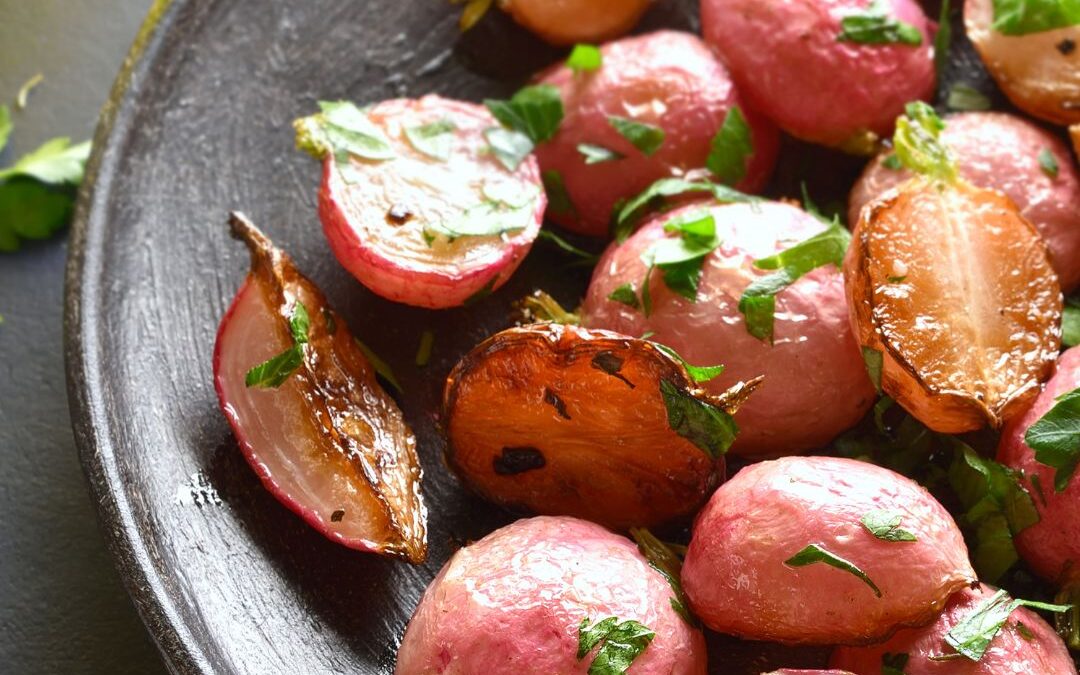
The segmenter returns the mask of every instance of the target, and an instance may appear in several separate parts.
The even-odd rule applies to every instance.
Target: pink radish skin
[[[390,300],[427,308],[456,307],[485,288],[496,289],[506,282],[528,252],[539,231],[546,203],[535,158],[529,156],[512,175],[490,154],[483,131],[498,124],[483,106],[429,95],[417,100],[401,99],[382,102],[369,109],[368,118],[384,131],[398,157],[380,162],[352,159],[351,168],[360,178],[352,185],[345,182],[332,155],[325,159],[319,198],[319,213],[324,232],[337,259],[353,276],[375,293]],[[450,242],[440,235],[430,246],[424,239],[424,226],[449,218],[485,201],[484,183],[518,186],[510,191],[533,200],[533,214],[524,229],[501,236],[465,236]],[[413,148],[404,135],[404,129],[445,120],[454,122],[452,154],[446,162],[433,159]],[[410,214],[406,223],[396,224],[389,212],[396,207]]]
[[[706,671],[706,650],[703,635],[688,625],[671,607],[672,589],[663,576],[651,567],[632,542],[595,524],[567,517],[536,517],[511,524],[456,552],[425,592],[409,624],[398,653],[395,675],[538,675],[587,673],[591,659],[576,660],[579,626],[585,617],[594,622],[613,616],[622,621],[634,618],[657,634],[628,670],[629,675],[703,675]]]
[[[694,365],[725,365],[724,374],[702,386],[717,395],[736,383],[764,375],[764,382],[734,416],[740,431],[731,452],[742,455],[778,455],[795,453],[821,446],[858,421],[873,403],[875,393],[850,326],[841,270],[831,265],[814,270],[777,295],[773,345],[750,335],[737,305],[744,290],[755,278],[771,272],[753,268],[753,260],[771,255],[822,231],[825,225],[799,208],[776,202],[725,205],[693,204],[652,218],[624,243],[610,246],[595,269],[583,307],[583,325],[638,336],[654,331],[653,339],[672,348]],[[668,289],[658,273],[651,276],[652,314],[646,318],[642,311],[608,298],[617,287],[630,282],[639,294],[647,268],[641,257],[655,241],[665,237],[664,224],[673,218],[704,210],[713,215],[721,245],[706,258],[695,303]]]
[[[697,518],[682,572],[682,583],[694,611],[711,629],[749,639],[808,644],[865,644],[885,638],[900,627],[929,622],[952,593],[975,580],[962,535],[948,512],[920,485],[887,469],[854,460],[824,457],[792,457],[749,465],[720,487]],[[822,563],[792,568],[784,562],[812,543],[860,568],[881,590],[881,597],[855,575]],[[860,522],[866,514],[879,509],[903,516],[899,527],[917,536],[914,542],[894,542],[876,538]]]
[[[1052,408],[1057,397],[1080,386],[1080,348],[1074,347],[1064,352],[1058,361],[1056,373],[1047,383],[1044,390],[1024,415],[1013,420],[1003,430],[997,453],[998,461],[1024,474],[1024,485],[1032,495],[1041,520],[1017,534],[1015,540],[1020,555],[1036,572],[1051,582],[1062,584],[1079,580],[1080,552],[1080,481],[1074,475],[1062,493],[1054,490],[1055,469],[1036,461],[1034,452],[1024,443],[1024,436],[1028,428]],[[1042,492],[1030,483],[1032,476],[1037,476]]]
[[[771,175],[779,147],[776,127],[747,107],[725,68],[701,39],[689,33],[661,31],[611,42],[602,47],[603,64],[598,71],[575,74],[565,65],[546,74],[540,81],[560,88],[566,113],[557,135],[550,141],[539,146],[536,153],[543,171],[559,171],[574,209],[569,212],[548,211],[548,218],[573,231],[591,236],[607,236],[613,208],[619,200],[632,198],[660,178],[682,175],[705,166],[712,139],[733,107],[738,105],[751,129],[754,153],[747,163],[747,174],[736,186],[751,193],[760,189]],[[629,118],[664,129],[664,144],[651,156],[644,155],[609,124],[608,116]],[[583,143],[599,145],[621,153],[625,158],[588,165],[576,146]]]
[[[1050,250],[1052,262],[1065,292],[1075,288],[1080,281],[1080,178],[1068,148],[1059,138],[1023,118],[1002,112],[968,112],[948,116],[942,136],[957,158],[961,175],[976,186],[998,190],[1009,196],[1045,239]],[[912,176],[907,170],[893,170],[883,165],[885,155],[880,155],[870,162],[849,196],[848,223],[856,223],[863,207],[873,199]],[[1048,176],[1039,165],[1039,154],[1047,149],[1058,163],[1057,177]]]
[[[944,611],[935,622],[920,628],[901,630],[886,642],[866,647],[839,647],[833,653],[830,666],[862,674],[881,673],[884,654],[907,654],[908,660],[902,671],[907,675],[1001,675],[1006,674],[1075,675],[1077,671],[1067,649],[1053,629],[1035,612],[1023,607],[1014,610],[981,659],[976,662],[956,655],[944,640],[946,633],[997,591],[981,583],[977,589],[963,589],[951,597]],[[1015,626],[1021,622],[1033,637],[1027,639]],[[942,660],[943,654],[953,657]]]
[[[885,0],[891,15],[918,28],[923,37],[921,46],[898,44],[862,44],[838,41],[843,17],[866,10],[871,0],[701,0],[701,16],[704,38],[715,46],[749,105],[774,120],[782,129],[801,139],[830,146],[861,146],[867,131],[882,137],[890,135],[895,120],[909,100],[928,99],[934,92],[935,80],[930,24],[916,0]]]

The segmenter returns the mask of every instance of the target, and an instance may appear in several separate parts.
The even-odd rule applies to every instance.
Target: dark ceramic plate
[[[457,10],[443,0],[177,0],[157,3],[120,77],[102,121],[77,217],[68,276],[67,339],[70,390],[78,444],[112,550],[138,608],[172,669],[180,673],[389,673],[407,619],[426,585],[456,546],[512,519],[466,494],[444,469],[436,415],[443,379],[458,357],[478,341],[510,323],[509,301],[541,286],[572,306],[586,287],[588,271],[566,269],[566,257],[539,244],[506,288],[469,309],[433,312],[392,304],[368,293],[336,264],[320,232],[315,206],[319,167],[292,147],[291,120],[312,110],[317,99],[345,98],[364,101],[431,92],[471,100],[512,92],[531,72],[561,57],[494,12],[463,38],[456,28]],[[218,322],[248,268],[248,254],[227,232],[225,217],[230,209],[244,210],[321,286],[357,334],[392,365],[405,391],[397,397],[419,440],[430,513],[431,560],[419,568],[346,549],[321,537],[271,497],[242,459],[214,397],[210,357]],[[803,176],[820,201],[843,199],[862,162],[788,142],[771,194],[795,196]],[[765,666],[822,664],[825,652],[762,646],[714,638],[714,672],[759,673]],[[696,29],[696,1],[660,0],[639,30],[664,27]],[[949,74],[986,90],[1000,104],[966,46],[960,45]],[[418,337],[427,328],[437,336],[433,361],[424,369],[413,366]]]

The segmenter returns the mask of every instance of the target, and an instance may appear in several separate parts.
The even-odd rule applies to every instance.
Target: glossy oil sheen
[[[509,323],[509,302],[540,285],[570,307],[583,295],[589,272],[564,268],[567,259],[539,242],[506,287],[476,306],[435,313],[377,299],[338,266],[321,234],[316,209],[320,172],[309,157],[294,150],[291,120],[316,110],[316,100],[347,98],[365,102],[432,92],[474,101],[508,95],[531,74],[561,57],[496,11],[463,38],[457,32],[458,7],[427,0],[318,0],[272,3],[261,0],[175,0],[143,34],[105,112],[72,238],[67,320],[69,382],[77,441],[112,551],[133,598],[174,673],[390,673],[403,627],[425,588],[460,542],[478,539],[512,518],[467,494],[441,464],[443,445],[437,415],[445,376],[463,353]],[[211,357],[216,327],[248,271],[248,252],[229,237],[225,223],[229,209],[244,209],[325,293],[353,332],[392,365],[405,393],[396,397],[418,441],[430,518],[430,560],[418,568],[348,549],[325,539],[273,498],[244,460],[218,407],[212,384]],[[862,162],[789,142],[769,194],[797,196],[802,178],[819,202],[843,199]],[[755,675],[780,667],[823,667],[828,652],[754,645],[710,634],[710,662],[718,673]],[[696,2],[667,0],[650,11],[640,29],[696,28]],[[420,335],[427,328],[436,335],[432,361],[423,369],[413,366]],[[968,51],[949,70],[959,80],[984,82]],[[178,490],[189,494],[193,475],[215,490],[215,500],[177,499]]]

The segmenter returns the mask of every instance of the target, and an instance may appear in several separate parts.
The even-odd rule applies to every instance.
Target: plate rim
[[[63,344],[69,411],[76,448],[95,508],[99,528],[123,584],[169,671],[181,675],[202,675],[216,672],[205,649],[185,620],[177,598],[168,589],[164,576],[156,567],[144,540],[137,535],[136,517],[123,483],[107,409],[106,383],[100,375],[101,329],[104,317],[99,313],[104,256],[103,239],[108,226],[107,211],[120,153],[118,142],[129,130],[136,99],[145,86],[146,76],[159,61],[172,26],[194,0],[154,0],[126,55],[98,119],[84,180],[80,188],[70,231],[64,283]]]

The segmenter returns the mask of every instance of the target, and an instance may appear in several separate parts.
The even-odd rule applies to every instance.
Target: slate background
[[[105,547],[78,460],[69,421],[62,351],[63,274],[67,248],[65,233],[47,241],[28,245],[15,254],[0,254],[0,414],[0,672],[24,675],[63,673],[156,674],[166,670],[123,589]],[[46,78],[32,93],[26,111],[13,113],[15,128],[9,148],[0,156],[1,166],[53,136],[68,135],[78,142],[92,136],[101,106],[151,0],[0,0],[0,101],[11,102],[22,83],[40,71]]]

